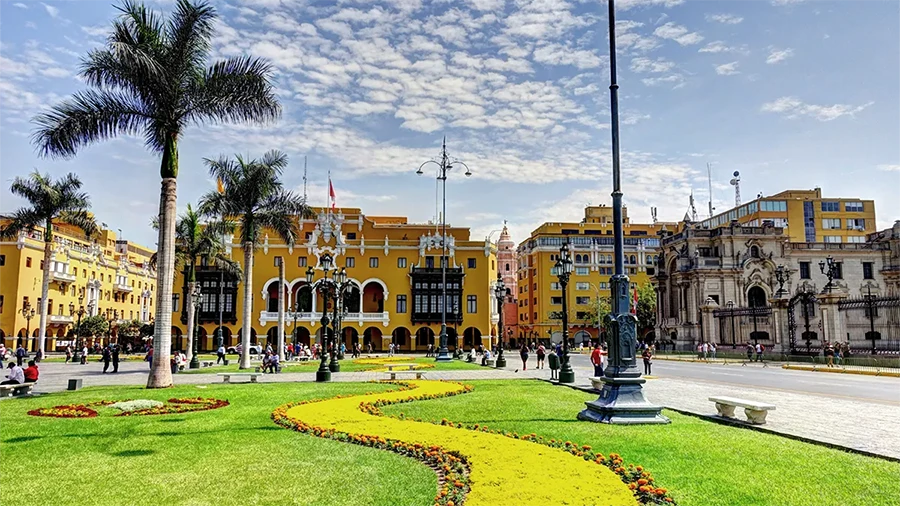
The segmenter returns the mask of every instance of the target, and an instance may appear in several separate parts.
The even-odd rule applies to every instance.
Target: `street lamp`
[[[494,284],[494,292],[498,302],[498,311],[499,315],[498,324],[498,356],[496,360],[496,367],[501,368],[506,366],[506,361],[504,355],[504,345],[503,340],[504,332],[503,307],[506,295],[506,287],[502,279],[502,275],[498,271],[497,279]]]
[[[441,226],[442,230],[441,245],[442,249],[441,264],[442,281],[441,286],[442,291],[441,318],[440,347],[435,361],[452,361],[447,345],[446,309],[448,304],[446,289],[447,249],[446,216],[446,190],[447,172],[457,164],[461,165],[466,168],[465,176],[469,177],[473,174],[465,163],[455,159],[451,161],[446,151],[446,138],[444,136],[440,161],[430,160],[421,164],[415,174],[423,175],[422,167],[430,163],[437,165],[439,169],[438,180],[442,181],[442,203]]]
[[[735,304],[733,300],[728,300],[725,305],[728,310],[730,314],[731,325],[732,333],[731,331],[732,343],[732,349],[736,348],[736,334],[734,316],[734,310]]]
[[[294,343],[295,348],[299,341],[299,332],[297,327],[297,323],[299,308],[299,300],[294,301],[293,321]],[[295,298],[299,298],[299,289],[296,293]]]
[[[567,285],[571,274],[573,270],[573,264],[570,253],[568,240],[560,248],[560,253],[555,264],[556,272],[562,291],[562,335],[563,343],[559,377],[559,383],[574,383],[574,372],[569,361],[568,315],[567,312]]]
[[[322,294],[324,305],[321,320],[323,337],[321,359],[320,366],[316,373],[316,382],[330,382],[332,372],[340,372],[340,366],[337,360],[337,330],[340,324],[338,304],[343,300],[344,293],[352,284],[347,277],[346,269],[333,269],[333,258],[327,254],[323,254],[320,258],[320,262],[323,272],[323,277],[318,281],[314,282],[315,272],[311,265],[306,272],[306,281],[312,289]],[[329,300],[333,300],[333,317],[329,319],[327,304]],[[327,336],[327,328],[330,320],[333,324],[332,338],[329,340]],[[331,359],[329,365],[328,360],[329,353]]]
[[[830,292],[833,288],[833,279],[837,273],[838,267],[832,256],[829,255],[827,258],[819,262],[820,271],[828,277],[828,281],[823,290],[825,292]]]
[[[76,331],[75,350],[73,363],[80,363],[81,359],[81,332],[82,334],[81,323],[82,317],[85,313],[85,309],[83,305],[84,296],[82,295],[78,297],[79,304],[77,312],[78,318],[78,322],[76,326]],[[70,303],[70,309],[72,309],[75,304]]]
[[[615,273],[611,278],[612,305],[611,314],[607,316],[607,327],[610,332],[609,363],[606,369],[601,393],[597,400],[586,403],[586,408],[577,415],[579,419],[605,423],[622,424],[650,423],[657,424],[671,422],[660,414],[662,408],[649,403],[644,396],[641,385],[645,382],[637,365],[637,316],[631,313],[631,301],[629,295],[630,281],[624,270],[624,236],[620,160],[618,102],[618,87],[616,75],[615,24],[615,11],[614,0],[608,0],[610,82],[611,140],[613,189],[612,194]]]
[[[195,283],[194,289],[191,294],[192,302],[194,305],[194,319],[195,319],[191,346],[192,356],[189,366],[190,369],[198,369],[200,366],[198,355],[199,327],[199,310],[202,297],[202,291],[199,283]]]
[[[21,310],[21,313],[26,320],[27,323],[26,328],[26,333],[24,346],[27,348],[28,346],[28,341],[30,337],[30,322],[32,318],[36,315],[36,310],[31,305],[29,301],[25,301]]]
[[[779,287],[776,293],[776,297],[781,297],[785,292],[783,287],[787,280],[789,273],[784,265],[778,265],[775,271],[775,276],[778,283]]]
[[[875,331],[874,320],[876,316],[875,311],[876,311],[877,297],[871,293],[871,285],[867,285],[867,293],[863,296],[870,324],[870,331],[866,333],[866,338],[872,340],[872,355],[876,355],[876,339],[880,339],[880,335]]]

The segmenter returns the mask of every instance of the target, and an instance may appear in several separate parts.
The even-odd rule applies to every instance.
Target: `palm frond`
[[[99,231],[99,227],[94,219],[86,209],[79,209],[75,210],[70,210],[62,211],[59,215],[58,220],[65,223],[76,226],[82,230],[88,239],[95,237]]]
[[[205,1],[194,3],[184,0],[178,0],[176,7],[166,26],[166,37],[169,44],[170,50],[167,54],[167,66],[171,74],[180,82],[184,82],[186,77],[193,77],[195,72],[205,66],[211,45],[211,40],[216,14],[215,9]]]
[[[29,208],[21,208],[14,211],[9,222],[0,229],[0,237],[6,239],[15,238],[21,231],[30,231],[37,227],[42,225],[45,221],[43,217],[33,209]]]
[[[271,79],[272,66],[264,60],[247,56],[241,56],[218,62],[207,69],[202,79],[196,83],[189,111],[189,118],[197,123],[223,121],[260,123],[266,124],[277,119],[281,113],[281,106],[275,94]]]

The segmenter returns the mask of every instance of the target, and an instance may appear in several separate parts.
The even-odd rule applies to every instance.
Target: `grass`
[[[643,465],[656,477],[659,485],[670,490],[681,506],[743,505],[790,506],[896,505],[900,492],[900,464],[840,451],[759,432],[725,426],[672,412],[664,412],[673,422],[665,426],[614,426],[577,421],[574,417],[586,401],[596,399],[594,395],[541,382],[516,380],[512,381],[466,381],[475,387],[473,393],[442,399],[383,407],[384,413],[431,420],[448,419],[455,422],[486,425],[493,429],[501,429],[591,445],[593,449],[607,455],[612,452],[620,453],[626,462]],[[849,430],[853,428],[837,429],[823,420],[823,430]],[[565,470],[547,470],[559,473],[563,480]]]
[[[270,419],[271,411],[284,402],[388,389],[378,384],[291,384],[182,386],[161,390],[148,390],[138,387],[102,387],[32,398],[1,401],[0,412],[0,503],[5,506],[26,505],[285,505],[358,505],[429,504],[437,488],[436,474],[418,462],[389,452],[306,436],[276,426]],[[99,400],[146,399],[164,400],[180,396],[200,396],[227,399],[232,405],[218,410],[161,416],[66,419],[32,417],[25,414],[30,409]]]
[[[482,366],[465,362],[460,360],[455,360],[447,362],[437,362],[431,358],[408,356],[401,356],[403,363],[418,363],[435,365],[434,369],[425,369],[426,374],[428,370],[468,370],[481,368]],[[292,361],[282,362],[283,372],[291,373],[296,372],[315,372],[319,366],[319,360],[311,360],[307,362],[296,362]],[[235,372],[239,371],[238,359],[230,359],[229,365],[204,368],[184,371],[180,374],[211,374],[227,372]],[[384,365],[360,364],[356,363],[348,357],[340,362],[341,372],[358,372],[384,368]],[[261,364],[258,362],[253,362],[253,367]]]

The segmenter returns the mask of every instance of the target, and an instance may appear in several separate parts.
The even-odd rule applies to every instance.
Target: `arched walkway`
[[[481,334],[480,330],[474,327],[469,327],[464,330],[463,339],[463,347],[464,351],[478,346],[482,344],[481,338]]]
[[[300,312],[312,312],[312,304],[313,300],[311,287],[304,281],[300,281],[293,285],[289,308],[286,307],[286,310]]]
[[[176,351],[186,351],[186,342],[184,338],[183,334],[180,328],[173,325],[171,331],[173,350]]]
[[[324,328],[320,326],[316,332],[316,342],[324,347],[325,345],[323,342],[323,332],[325,335],[325,339],[331,339],[333,335],[333,331],[331,327]]]
[[[364,330],[363,339],[363,344],[364,350],[371,343],[375,351],[383,351],[382,340],[382,333],[380,329],[376,327],[369,327]]]
[[[286,283],[282,285],[282,290],[278,290],[279,282],[277,281],[273,281],[268,284],[266,288],[266,311],[271,312],[278,312],[279,298],[287,295],[287,285]]]
[[[592,339],[591,335],[585,330],[580,330],[574,334],[573,338],[575,347],[583,344],[588,345]]]
[[[435,336],[434,332],[431,328],[427,327],[422,327],[417,330],[416,334],[416,338],[415,349],[420,350],[426,350],[429,344],[435,344]]]
[[[362,299],[362,311],[368,313],[380,313],[384,311],[384,289],[381,283],[374,281],[369,281],[363,286]]]
[[[267,340],[266,344],[272,346],[275,351],[278,343],[278,329],[277,325],[272,327],[267,330],[266,340]]]
[[[293,331],[293,344],[303,344],[309,347],[311,343],[310,341],[311,337],[310,330],[305,327],[298,325]]]
[[[214,342],[219,335],[218,333],[221,329],[221,336],[223,341],[222,345],[226,347],[236,345],[237,343],[233,341],[233,336],[231,331],[229,327],[221,326],[223,327],[218,327],[214,330],[213,334]],[[212,344],[218,348],[219,343],[215,342]]]
[[[392,333],[392,342],[397,346],[404,350],[411,350],[411,333],[408,328],[403,327],[399,327],[394,329]]]
[[[250,335],[250,344],[257,344],[257,333],[255,329],[251,328]],[[237,344],[242,343],[243,339],[243,334],[244,330],[243,328],[238,331],[237,340]]]
[[[359,335],[357,330],[353,327],[348,326],[341,329],[341,340],[346,346],[347,350],[351,350],[353,345],[359,343]]]
[[[210,346],[208,342],[209,335],[205,327],[201,326],[199,328],[199,339],[197,344],[197,348],[199,352],[208,351]]]
[[[447,345],[449,350],[453,351],[457,348],[458,344],[458,334],[456,329],[452,327],[447,327]]]

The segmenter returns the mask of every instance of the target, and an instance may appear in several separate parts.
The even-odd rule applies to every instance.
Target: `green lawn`
[[[399,356],[403,363],[415,363],[430,364],[435,366],[433,370],[456,370],[477,369],[483,366],[459,360],[455,360],[447,362],[437,362],[431,358],[407,356]],[[238,371],[238,357],[229,357],[229,366],[219,366],[183,371],[182,374],[211,374]],[[296,362],[290,361],[282,363],[283,372],[315,372],[319,366],[319,360],[304,362]],[[357,364],[349,356],[340,362],[341,372],[356,372],[384,368],[384,365]],[[258,361],[253,361],[254,366],[260,365]]]
[[[0,401],[0,504],[5,506],[82,505],[353,505],[430,504],[437,488],[435,473],[416,461],[389,452],[307,436],[278,427],[270,419],[271,411],[284,402],[387,389],[379,384],[293,384],[184,386],[150,391],[139,387],[100,387],[33,398]],[[28,409],[104,399],[166,399],[179,396],[199,396],[226,399],[232,404],[219,410],[158,416],[67,419],[26,416]]]
[[[587,444],[600,453],[620,453],[627,463],[643,465],[656,477],[659,486],[668,488],[681,506],[741,505],[790,506],[896,505],[900,496],[900,464],[844,452],[745,429],[729,427],[668,411],[664,412],[673,422],[665,426],[614,426],[577,421],[575,417],[585,401],[594,400],[596,396],[565,387],[556,387],[542,381],[466,381],[475,387],[472,393],[448,398],[382,407],[385,413],[432,420],[448,419],[455,422],[486,425],[493,428]],[[823,421],[828,430],[836,430],[834,426]],[[852,423],[846,427],[838,430],[852,430]]]

